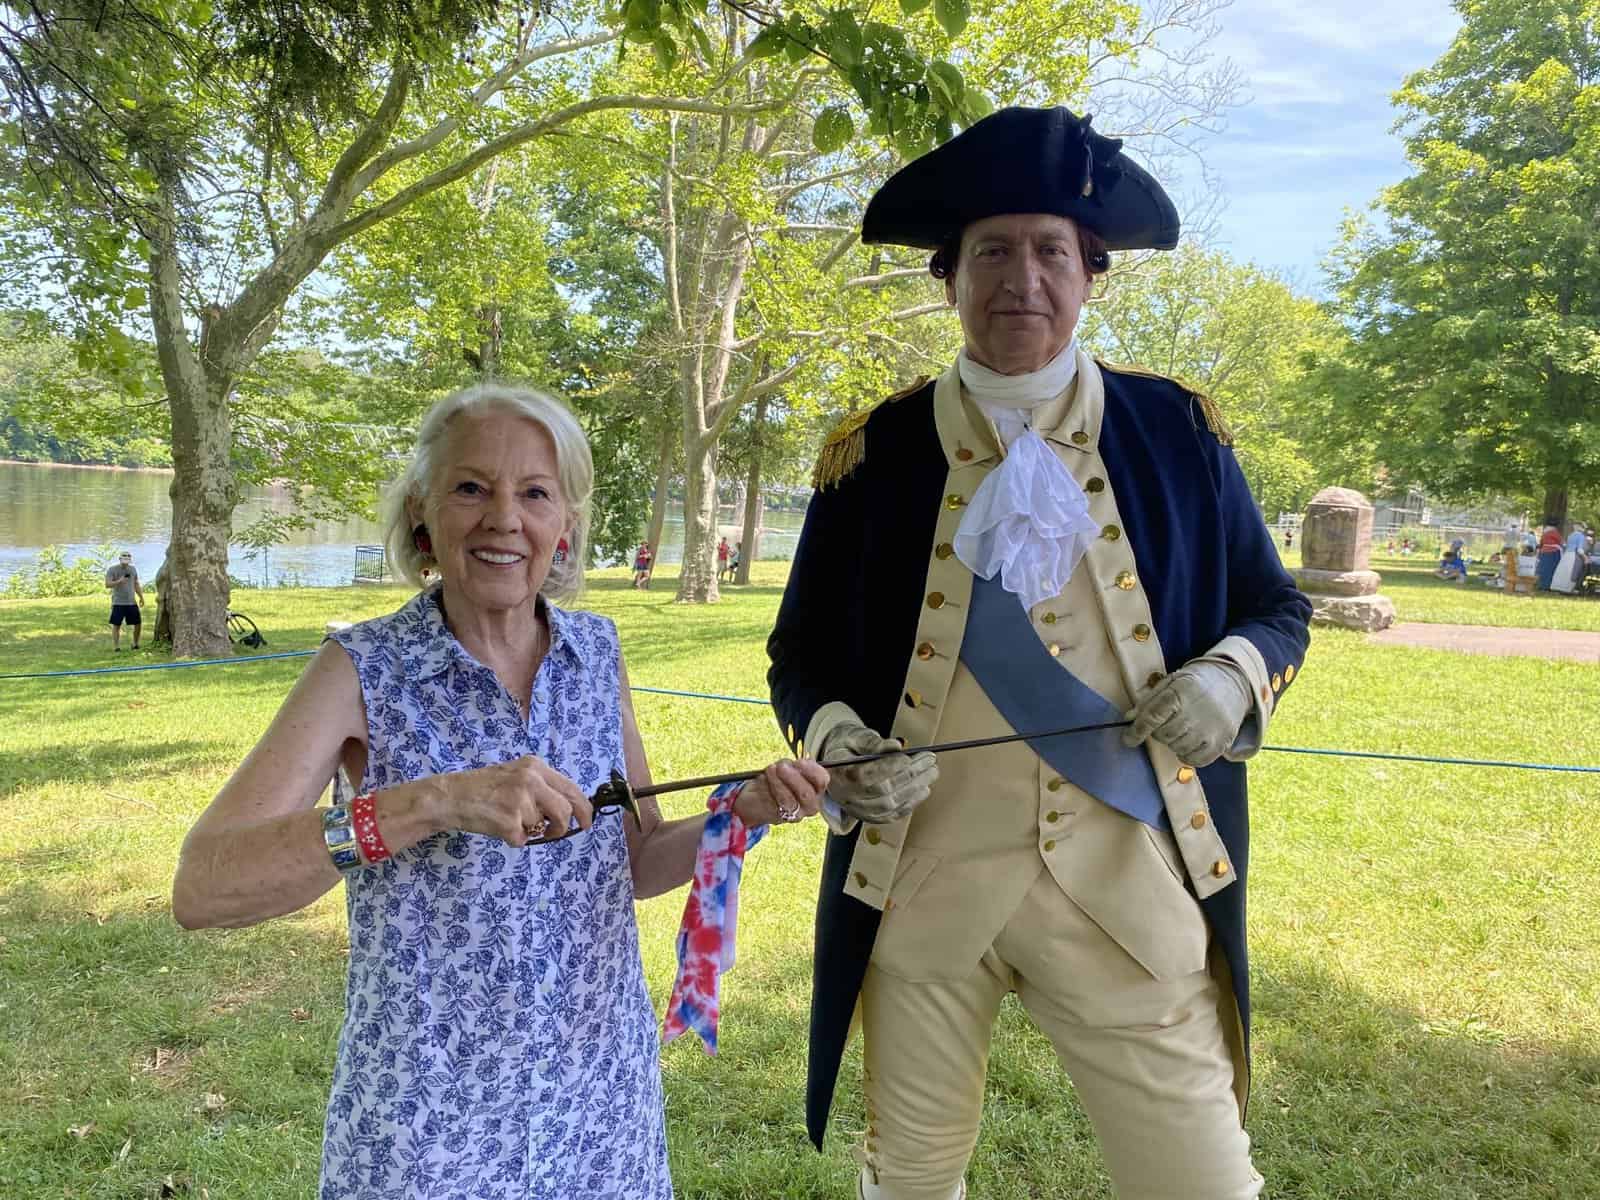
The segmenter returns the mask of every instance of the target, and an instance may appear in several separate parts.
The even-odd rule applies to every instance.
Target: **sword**
[[[620,772],[613,770],[609,779],[589,798],[596,813],[604,809],[619,808],[631,815],[637,828],[642,828],[637,800],[669,792],[719,786],[723,784],[753,780],[763,773],[764,769],[688,778],[634,788]],[[868,763],[897,754],[946,753],[1031,740],[1095,732],[1131,726],[1131,721],[1122,720],[1093,724],[964,740],[862,754],[821,763],[828,770]]]

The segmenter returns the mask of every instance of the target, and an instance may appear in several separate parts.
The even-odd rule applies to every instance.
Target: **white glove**
[[[1254,707],[1249,682],[1242,669],[1230,662],[1209,659],[1192,661],[1167,677],[1128,715],[1134,723],[1123,735],[1124,744],[1135,747],[1151,737],[1165,744],[1186,764],[1199,768],[1210,764],[1235,745],[1241,726]]]
[[[938,773],[934,754],[924,752],[911,756],[895,752],[869,763],[829,769],[828,795],[846,815],[869,824],[889,823],[907,815],[928,796]],[[856,722],[843,722],[829,730],[817,755],[820,762],[901,749],[899,741],[884,737]]]

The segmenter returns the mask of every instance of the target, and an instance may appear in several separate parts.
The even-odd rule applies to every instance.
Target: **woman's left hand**
[[[747,826],[776,823],[797,822],[818,812],[829,779],[827,770],[812,759],[784,759],[771,764],[756,778],[746,783],[735,805],[735,812]]]

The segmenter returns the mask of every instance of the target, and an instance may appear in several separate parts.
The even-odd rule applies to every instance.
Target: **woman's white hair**
[[[553,562],[540,594],[558,602],[576,597],[582,591],[585,563],[588,559],[593,473],[592,455],[584,431],[570,410],[556,398],[534,389],[498,384],[482,384],[461,389],[435,403],[423,417],[410,463],[383,496],[379,511],[389,560],[398,574],[419,587],[424,586],[423,568],[437,569],[436,559],[419,551],[414,541],[415,511],[427,509],[450,427],[461,416],[503,411],[536,423],[550,435],[556,451],[557,472],[570,523],[566,538],[568,548],[564,560]]]

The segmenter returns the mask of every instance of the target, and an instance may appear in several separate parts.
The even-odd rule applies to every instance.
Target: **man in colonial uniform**
[[[862,240],[934,249],[931,266],[960,315],[966,345],[951,370],[846,422],[829,438],[770,647],[772,702],[792,747],[825,760],[905,746],[1118,722],[1131,713],[1131,727],[1018,742],[943,756],[901,754],[834,772],[818,919],[807,1101],[808,1128],[819,1149],[848,1032],[860,1015],[867,1122],[859,1189],[864,1200],[952,1200],[964,1194],[963,1174],[978,1132],[991,1027],[1005,993],[1013,991],[1054,1046],[1095,1128],[1122,1200],[1234,1200],[1260,1193],[1241,1119],[1248,1086],[1248,981],[1244,937],[1247,842],[1245,767],[1306,650],[1310,607],[1282,567],[1212,405],[1173,380],[1098,364],[1076,344],[1077,317],[1111,250],[1174,247],[1179,223],[1170,199],[1150,176],[1066,108],[1000,110],[893,176],[867,207]]]

